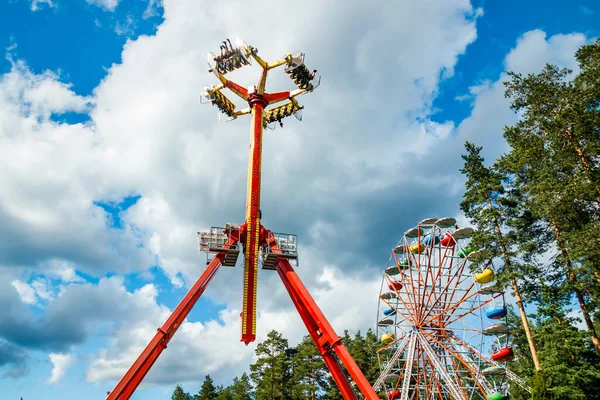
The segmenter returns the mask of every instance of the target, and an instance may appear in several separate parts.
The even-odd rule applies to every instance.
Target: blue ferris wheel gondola
[[[500,307],[494,307],[487,310],[486,313],[487,318],[492,319],[497,319],[504,318],[507,314],[507,309],[504,305]]]

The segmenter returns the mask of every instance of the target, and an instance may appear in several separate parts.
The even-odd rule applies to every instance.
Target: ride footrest
[[[223,266],[231,267],[235,267],[237,260],[239,256],[239,250],[237,249],[228,249],[226,252],[225,256],[222,263]]]
[[[274,253],[271,252],[267,253],[263,260],[263,264],[262,268],[266,270],[275,270],[276,268],[276,264],[279,258],[282,257],[290,259],[294,259],[298,257],[297,256],[292,254],[288,254]]]

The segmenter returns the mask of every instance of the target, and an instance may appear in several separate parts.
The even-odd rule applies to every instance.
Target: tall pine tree
[[[324,362],[310,336],[305,336],[302,341],[296,346],[296,350],[292,362],[294,366],[292,377],[294,384],[292,388],[291,398],[295,400],[306,400],[304,399],[314,400],[318,398],[318,393],[324,388],[326,380],[326,367]]]
[[[255,394],[257,400],[282,400],[289,399],[290,367],[290,361],[288,357],[288,341],[277,331],[273,330],[267,335],[267,339],[263,342],[258,344],[255,352],[258,359],[255,363],[250,366],[251,373],[251,377],[254,382],[256,387]]]
[[[210,375],[206,375],[205,379],[198,394],[194,395],[194,400],[215,400],[217,397],[217,390],[212,379]]]
[[[192,396],[188,393],[184,392],[183,388],[179,385],[177,385],[172,395],[171,399],[174,400],[192,400]]]
[[[597,271],[597,265],[584,257],[576,257],[581,247],[596,249],[600,246],[600,227],[592,219],[600,201],[600,185],[596,180],[594,161],[597,162],[597,155],[591,151],[597,145],[583,146],[586,141],[598,143],[598,136],[584,135],[587,131],[593,129],[584,117],[580,98],[586,96],[583,91],[567,79],[571,72],[549,65],[539,74],[533,74],[526,77],[511,73],[511,80],[505,83],[507,88],[506,95],[512,99],[512,108],[524,116],[518,123],[505,129],[504,136],[513,149],[499,162],[503,169],[513,175],[526,200],[529,210],[539,219],[544,221],[553,236],[553,243],[558,252],[557,257],[562,263],[561,267],[563,278],[562,282],[575,297],[596,350],[600,355],[600,342],[591,316],[597,303],[594,298],[600,291],[598,276],[590,271]],[[590,236],[583,233],[582,228],[586,231],[590,229],[596,233]]]
[[[253,399],[253,389],[250,380],[249,376],[244,372],[240,378],[234,378],[233,383],[231,387],[232,400],[249,400]]]
[[[472,238],[473,245],[482,251],[486,259],[501,258],[504,264],[497,272],[506,276],[500,277],[509,281],[512,287],[534,366],[538,372],[541,368],[530,326],[523,302],[518,281],[522,277],[520,265],[516,265],[514,247],[517,236],[513,230],[506,231],[508,219],[515,218],[513,202],[506,198],[503,182],[505,178],[497,171],[484,165],[484,160],[480,153],[483,148],[466,141],[465,145],[468,154],[462,156],[465,162],[463,167],[460,171],[467,177],[466,188],[461,206],[466,216],[478,227]]]

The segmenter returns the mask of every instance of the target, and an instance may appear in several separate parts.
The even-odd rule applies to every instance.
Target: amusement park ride
[[[514,356],[508,337],[507,310],[504,300],[504,290],[496,283],[492,262],[466,242],[474,231],[470,228],[459,228],[454,218],[428,218],[404,233],[402,240],[394,247],[384,274],[379,299],[377,330],[383,346],[377,351],[382,372],[374,385],[375,390],[386,388],[387,399],[466,399],[508,400],[508,380],[529,391],[523,380],[507,369],[506,365]]]
[[[295,99],[300,95],[313,91],[321,81],[316,71],[310,71],[304,64],[304,54],[288,55],[277,61],[267,62],[258,56],[257,49],[239,40],[235,48],[228,40],[223,43],[219,55],[209,54],[209,72],[213,72],[220,81],[218,85],[206,88],[202,96],[203,102],[210,102],[231,120],[245,114],[251,114],[251,120],[246,217],[245,223],[239,226],[229,224],[224,227],[213,227],[209,231],[198,234],[200,249],[210,255],[206,269],[113,390],[108,393],[107,400],[122,400],[129,399],[189,313],[221,265],[235,267],[240,251],[240,244],[244,254],[244,282],[241,341],[248,344],[256,339],[256,302],[259,259],[262,258],[262,269],[276,270],[326,364],[344,399],[358,399],[355,388],[368,400],[375,400],[379,398],[309,293],[292,267],[290,261],[297,262],[296,236],[271,232],[261,225],[260,196],[263,128],[275,123],[282,124],[282,118],[294,115],[300,120],[302,108]],[[256,61],[262,69],[258,84],[245,88],[225,78],[224,74],[251,64],[252,60]],[[271,93],[264,91],[269,70],[285,65],[285,71],[297,86],[297,90]],[[226,88],[248,103],[249,107],[236,112],[236,106],[221,91]],[[345,367],[355,385],[351,384],[340,363]],[[267,109],[267,107],[285,101],[287,103]]]
[[[300,119],[302,107],[297,102],[297,96],[313,91],[320,84],[320,75],[304,66],[304,54],[288,55],[277,61],[265,62],[256,49],[239,40],[235,48],[227,39],[218,55],[209,53],[209,67],[221,83],[205,88],[201,102],[214,104],[230,120],[245,114],[251,114],[246,220],[241,226],[229,224],[198,234],[200,250],[206,252],[208,260],[206,269],[113,390],[108,393],[107,400],[124,400],[129,399],[172,338],[221,266],[235,267],[241,249],[244,256],[241,340],[247,345],[255,340],[257,283],[259,260],[263,269],[276,270],[345,400],[379,400],[378,391],[386,399],[459,400],[508,400],[508,381],[515,382],[525,390],[530,390],[521,379],[506,368],[506,362],[512,359],[513,352],[509,345],[503,289],[495,283],[492,261],[478,259],[478,252],[465,243],[473,231],[469,228],[459,228],[453,218],[427,218],[408,231],[394,248],[383,277],[376,328],[383,346],[377,351],[382,373],[372,387],[363,374],[293,269],[291,263],[298,264],[296,235],[273,233],[261,225],[260,197],[263,128],[282,123],[283,118],[293,115]],[[265,88],[268,71],[283,66],[298,88],[292,91],[266,93]],[[245,88],[224,77],[227,73],[251,64],[253,59],[262,69],[258,84]],[[221,92],[226,88],[248,103],[248,107],[236,112],[236,105]],[[349,380],[343,368],[348,372],[353,382]]]

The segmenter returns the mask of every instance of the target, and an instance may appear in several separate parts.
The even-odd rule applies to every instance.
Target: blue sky
[[[197,253],[195,231],[244,218],[247,119],[218,125],[214,109],[199,104],[199,92],[215,79],[205,71],[205,53],[216,49],[222,38],[240,36],[257,47],[265,58],[276,58],[289,51],[306,50],[306,63],[323,73],[323,87],[301,100],[306,106],[304,121],[266,135],[263,198],[264,223],[276,231],[299,233],[302,263],[299,272],[337,329],[367,329],[374,319],[379,274],[388,251],[404,229],[430,214],[460,216],[461,178],[458,172],[462,142],[467,139],[483,144],[488,158],[503,152],[502,127],[514,121],[498,83],[508,67],[532,73],[547,61],[573,67],[572,54],[579,45],[600,35],[600,6],[595,1],[406,1],[375,7],[339,1],[320,7],[319,15],[292,4],[276,12],[267,4],[202,5],[195,1],[73,0],[11,0],[0,5],[0,44],[7,52],[0,65],[0,161],[0,234],[0,273],[6,286],[0,287],[0,309],[7,312],[0,319],[0,391],[9,399],[102,398],[135,353],[202,271],[205,256]],[[188,323],[159,361],[138,398],[163,399],[179,381],[189,390],[196,391],[204,374],[211,373],[219,383],[227,383],[250,363],[253,347],[246,348],[238,342],[241,268],[223,270],[192,312]],[[259,338],[269,329],[281,329],[294,343],[305,334],[275,276],[261,272]],[[64,366],[53,365],[49,354],[67,355]],[[247,18],[255,5],[264,19]],[[354,286],[365,287],[365,293],[354,295]],[[395,49],[380,58],[378,50]],[[58,375],[49,383],[53,368]]]

